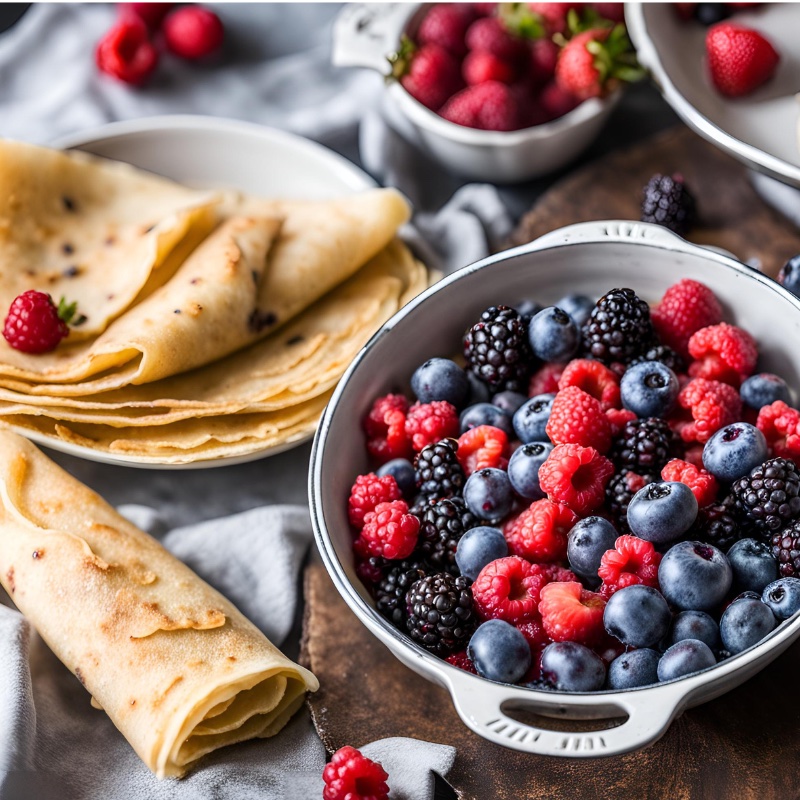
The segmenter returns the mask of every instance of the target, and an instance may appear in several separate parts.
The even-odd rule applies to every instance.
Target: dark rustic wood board
[[[640,752],[620,757],[590,760],[559,759],[525,755],[494,745],[472,734],[459,720],[445,691],[405,668],[364,628],[340,598],[323,567],[313,562],[307,570],[305,584],[304,660],[320,679],[321,689],[309,700],[316,727],[330,753],[347,743],[357,747],[379,738],[405,736],[453,745],[459,754],[448,778],[462,800],[629,800],[693,800],[697,798],[749,800],[787,800],[800,797],[800,772],[795,765],[800,741],[800,642],[748,683],[716,700],[684,713],[657,744]],[[745,168],[681,126],[574,172],[553,186],[521,221],[510,243],[521,244],[555,228],[575,222],[612,218],[638,219],[642,187],[654,172],[683,174],[697,198],[701,221],[688,237],[696,242],[721,246],[746,261],[756,261],[773,276],[788,257],[800,251],[800,232],[765,204],[750,185]]]
[[[740,688],[680,716],[660,741],[640,752],[619,757],[583,760],[525,755],[493,744],[471,733],[457,717],[447,692],[404,667],[354,616],[339,595],[321,563],[311,563],[305,575],[306,616],[302,659],[319,678],[321,689],[309,698],[313,719],[326,748],[331,752],[347,744],[357,747],[380,738],[404,736],[452,745],[458,753],[448,780],[462,800],[708,800],[789,800],[800,796],[800,775],[795,758],[800,750],[799,643]]]
[[[727,249],[743,261],[760,264],[764,272],[774,277],[788,258],[800,251],[800,230],[766,204],[752,187],[745,167],[684,127],[679,126],[641,143],[583,167],[555,184],[523,218],[511,238],[511,244],[522,244],[556,228],[577,222],[606,219],[639,219],[642,188],[654,173],[681,173],[696,198],[700,220],[687,238],[698,243],[713,245]]]

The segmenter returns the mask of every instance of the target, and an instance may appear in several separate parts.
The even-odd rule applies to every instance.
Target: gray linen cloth
[[[333,69],[329,63],[331,23],[339,8],[331,5],[225,4],[217,9],[226,26],[227,50],[215,64],[192,65],[164,55],[159,73],[149,87],[138,91],[96,73],[93,47],[114,20],[114,9],[105,5],[36,4],[12,30],[0,37],[0,135],[41,143],[105,122],[168,113],[196,113],[243,119],[290,130],[322,142],[362,164],[382,184],[398,186],[418,209],[408,237],[428,261],[448,271],[485,256],[507,236],[512,221],[494,186],[464,185],[429,161],[397,132],[404,126],[384,107],[381,78],[373,72]],[[0,605],[0,800],[39,800],[171,798],[298,800],[320,797],[325,753],[305,709],[275,738],[229,747],[210,756],[183,781],[156,781],[103,713],[90,708],[86,692],[14,610]],[[179,472],[108,467],[54,453],[54,459],[149,531],[232,601],[293,658],[297,652],[298,571],[311,539],[306,503],[307,445],[265,461],[222,469]],[[452,748],[410,739],[387,739],[364,746],[363,752],[385,765],[394,800],[432,800],[434,771],[445,776],[456,756]]]

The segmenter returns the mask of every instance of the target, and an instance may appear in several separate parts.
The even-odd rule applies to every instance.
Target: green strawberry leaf
[[[77,312],[77,301],[70,303],[67,302],[66,298],[62,296],[57,307],[57,316],[65,323],[76,327],[86,322],[86,316]]]

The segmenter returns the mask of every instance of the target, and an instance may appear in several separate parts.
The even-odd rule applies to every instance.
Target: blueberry
[[[461,408],[467,399],[469,392],[469,384],[465,371],[451,360],[442,358],[432,358],[421,365],[413,374],[411,380],[411,389],[421,403],[428,403],[434,401],[448,401],[457,408]]]
[[[758,593],[753,591],[748,590],[742,592],[734,597],[731,602],[735,602],[740,599],[744,599],[746,598],[758,600],[762,599]]]
[[[462,575],[467,577],[474,581],[483,568],[491,562],[508,555],[508,545],[503,533],[497,528],[486,526],[479,526],[470,529],[462,536],[458,543],[456,553],[456,563]]]
[[[674,617],[669,635],[668,644],[673,645],[680,641],[691,639],[702,641],[713,650],[718,649],[720,644],[719,626],[715,620],[708,614],[702,611],[687,610],[681,612]]]
[[[757,427],[745,422],[737,422],[719,429],[706,443],[703,449],[702,457],[704,468],[723,483],[730,483],[747,474],[755,467],[763,463],[768,457],[768,446],[763,433]]]
[[[531,349],[536,356],[544,361],[553,361],[564,362],[569,361],[576,352],[580,342],[580,332],[571,316],[559,308],[552,306],[539,311],[531,320],[528,329],[528,336]]]
[[[778,282],[782,284],[787,290],[800,297],[800,254],[797,254],[788,260],[781,269],[777,277]]]
[[[750,599],[740,599],[730,604],[723,614],[720,623],[720,633],[724,649],[733,654],[739,653],[756,644],[775,628],[776,621],[771,608],[760,600]]]
[[[568,539],[567,554],[570,566],[573,572],[586,579],[597,579],[602,556],[608,550],[613,549],[619,534],[610,522],[602,517],[590,516],[579,521],[569,532]]]
[[[768,545],[754,539],[742,539],[731,546],[727,553],[727,557],[733,571],[733,585],[743,591],[747,590],[760,593],[769,584],[778,578],[778,565]]]
[[[770,607],[775,617],[780,620],[787,619],[800,610],[800,579],[793,577],[783,577],[770,584],[764,589],[761,599],[766,605]]]
[[[387,475],[393,476],[404,498],[409,499],[413,498],[416,493],[415,471],[413,466],[410,461],[402,458],[398,458],[389,461],[380,467],[377,471],[377,475],[380,477]]]
[[[551,643],[543,650],[541,658],[541,674],[554,685],[557,690],[571,692],[587,692],[602,689],[605,679],[605,666],[603,660],[586,646],[570,641]]]
[[[576,326],[580,329],[588,319],[596,304],[592,299],[584,295],[576,294],[567,294],[554,304],[555,306],[567,313],[573,320]]]
[[[549,442],[532,442],[521,446],[514,452],[509,461],[507,471],[509,479],[513,488],[521,497],[533,500],[544,498],[546,494],[541,490],[539,482],[539,469],[549,456],[555,446]]]
[[[491,403],[506,413],[509,417],[513,417],[516,412],[528,399],[527,395],[511,391],[504,391],[497,394],[492,398]]]
[[[531,318],[542,310],[543,306],[538,302],[531,300],[523,300],[515,306],[515,309],[520,316]]]
[[[773,373],[759,373],[748,378],[743,382],[740,388],[741,399],[746,405],[755,410],[760,410],[763,406],[770,405],[774,402],[780,400],[791,406],[792,400],[791,390],[783,379]]]
[[[502,620],[492,619],[481,624],[472,636],[468,645],[467,652],[479,675],[494,681],[509,683],[515,683],[521,679],[530,667],[531,661],[531,651],[527,641],[523,635],[516,627]]]
[[[730,16],[731,12],[727,4],[715,2],[709,3],[698,3],[694,11],[694,18],[703,25],[708,26],[718,23]]]
[[[467,480],[464,487],[463,495],[468,508],[480,519],[491,521],[498,520],[504,517],[509,513],[513,500],[513,490],[506,471],[494,468],[484,468],[473,473]]]
[[[620,384],[621,397],[623,406],[636,414],[639,418],[656,417],[663,417],[674,407],[679,391],[679,384],[675,373],[666,365],[658,361],[644,361],[628,368],[623,375]]]
[[[703,641],[687,639],[679,642],[669,648],[661,657],[658,664],[657,673],[659,681],[668,681],[710,668],[716,665],[716,659],[711,649]]]
[[[650,685],[658,682],[657,667],[661,655],[656,651],[648,648],[643,648],[624,653],[613,660],[609,666],[607,680],[608,688],[618,690],[634,688]]]
[[[491,397],[491,392],[488,386],[471,371],[466,373],[469,386],[469,390],[466,405],[475,404],[485,402],[489,402]]]
[[[627,646],[636,647],[653,647],[668,633],[671,619],[670,611],[666,601],[658,590],[642,584],[638,584],[619,589],[609,599],[604,610],[603,621],[606,631]]]
[[[509,436],[513,436],[513,430],[511,417],[496,406],[490,403],[479,403],[468,407],[460,414],[460,429],[462,433],[482,425],[488,425],[501,429]]]
[[[663,557],[658,570],[658,578],[662,593],[670,604],[682,610],[694,610],[711,611],[718,607],[728,592],[732,584],[733,575],[731,567],[725,555],[711,545],[695,541],[682,541],[671,547]]]
[[[627,510],[627,521],[632,532],[641,538],[654,543],[660,544],[672,542],[689,530],[696,520],[698,509],[697,500],[689,487],[679,482],[662,482],[648,484],[638,491],[631,500]]]
[[[513,428],[521,442],[526,443],[537,441],[549,441],[546,431],[546,426],[548,422],[555,397],[554,393],[536,395],[520,407],[513,417]]]

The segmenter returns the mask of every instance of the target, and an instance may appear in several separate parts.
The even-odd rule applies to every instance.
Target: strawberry
[[[591,3],[590,6],[601,17],[616,23],[624,23],[624,3]]]
[[[466,53],[465,34],[468,27],[477,15],[469,4],[463,3],[441,3],[432,6],[420,24],[416,39],[420,45],[436,44],[444,48],[457,57],[461,57]]]
[[[392,68],[391,77],[398,79],[403,87],[417,100],[431,110],[436,111],[463,86],[459,64],[455,57],[439,44],[428,44],[418,48],[409,38],[404,36],[398,51],[388,57]]]
[[[710,27],[706,36],[706,49],[712,82],[720,93],[729,97],[738,97],[749,94],[768,81],[775,73],[780,57],[770,42],[756,31],[741,25],[728,22],[724,22]]]
[[[549,2],[535,2],[526,4],[530,11],[539,16],[549,37],[557,33],[565,34],[568,27],[567,17],[569,12],[575,5],[571,3]]]
[[[498,81],[504,83],[511,83],[515,76],[516,70],[512,65],[489,52],[475,50],[467,54],[462,63],[462,75],[467,84],[471,86],[490,81]]]
[[[514,130],[519,127],[520,115],[518,103],[514,94],[506,85],[497,81],[488,81],[462,90],[448,100],[441,110],[441,116],[454,123],[478,129],[505,131]]]
[[[471,24],[466,33],[466,43],[468,48],[473,51],[477,50],[491,53],[497,57],[511,63],[516,63],[524,60],[526,56],[526,45],[524,39],[512,33],[499,17],[485,17],[477,20]]]
[[[529,67],[531,79],[538,85],[542,85],[553,78],[559,54],[559,47],[552,39],[544,38],[531,42],[529,48]]]
[[[630,41],[623,25],[618,25],[613,28],[596,28],[577,34],[565,44],[559,56],[555,74],[555,81],[561,89],[572,94],[580,100],[603,96],[611,92],[620,80],[627,81],[637,80],[644,74],[637,65]]]

